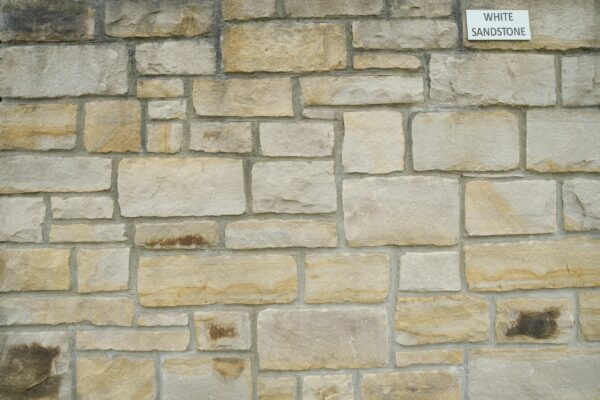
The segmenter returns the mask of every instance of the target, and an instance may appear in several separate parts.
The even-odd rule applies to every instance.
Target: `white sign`
[[[531,40],[531,36],[528,10],[466,10],[467,28],[467,39],[471,41],[490,40]]]

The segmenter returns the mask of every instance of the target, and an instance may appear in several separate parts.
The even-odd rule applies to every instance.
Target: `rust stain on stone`
[[[206,245],[210,243],[206,238],[199,234],[189,234],[191,235],[180,236],[182,237],[160,239],[148,241],[145,244],[145,246],[150,247],[168,247],[183,246],[188,247],[196,245]]]
[[[215,358],[212,362],[214,370],[219,373],[222,377],[226,378],[230,378],[237,379],[241,374],[245,368],[243,359],[229,358]]]
[[[517,317],[511,326],[507,329],[506,334],[507,337],[513,337],[519,335],[523,335],[538,339],[546,339],[556,334],[558,327],[556,320],[560,315],[560,310],[557,308],[550,308],[542,312],[519,312]]]
[[[215,340],[226,337],[230,337],[229,338],[237,336],[237,332],[235,328],[233,327],[223,327],[215,325],[210,325],[208,329],[208,332],[211,340]]]

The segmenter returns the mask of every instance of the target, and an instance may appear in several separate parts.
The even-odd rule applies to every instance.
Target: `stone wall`
[[[1,0],[0,11],[0,399],[65,399],[406,400],[599,399],[600,381],[600,4],[595,0]],[[465,8],[528,9],[533,40],[524,42],[466,42],[464,14]]]

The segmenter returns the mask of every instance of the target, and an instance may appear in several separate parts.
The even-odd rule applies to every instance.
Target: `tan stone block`
[[[457,47],[458,35],[456,22],[452,20],[404,19],[402,20],[373,20],[353,22],[352,26],[353,38],[353,47],[360,49],[385,49],[389,50],[408,49],[444,49]]]
[[[62,197],[54,196],[51,198],[52,208],[52,217],[55,219],[97,219],[112,218],[114,210],[114,202],[112,198],[108,196],[96,196],[92,197],[86,196],[74,196]]]
[[[425,17],[430,18],[451,16],[453,12],[453,0],[392,0],[391,7],[391,14],[395,17]]]
[[[354,391],[352,375],[345,374],[341,375],[304,376],[302,382],[302,396],[303,400],[320,400],[324,399],[347,400],[354,400]]]
[[[104,328],[106,329],[88,330],[78,330],[76,336],[77,350],[106,350],[143,352],[150,351],[185,351],[188,347],[190,336],[190,332],[188,328],[164,329],[115,328]]]
[[[49,238],[49,242],[71,242],[75,243],[90,242],[121,242],[127,240],[124,224],[114,223],[98,223],[94,224],[77,224],[59,225],[53,224],[50,229]]]
[[[221,152],[230,153],[248,153],[253,151],[251,124],[248,122],[213,122],[195,121],[191,123],[190,132],[190,150],[204,151],[210,153],[217,153]]]
[[[335,115],[335,110],[331,110],[315,108],[305,108],[302,112],[304,118],[313,119],[323,119],[332,120],[336,118]]]
[[[382,14],[384,6],[382,0],[285,0],[285,7],[286,11],[290,17],[318,17],[349,16],[378,15]]]
[[[139,73],[145,75],[210,75],[215,73],[216,69],[216,56],[213,41],[206,39],[199,39],[195,40],[178,41],[172,40],[157,42],[143,43],[136,46],[135,53],[136,68]]]
[[[0,241],[21,242],[43,242],[42,225],[44,222],[46,209],[44,199],[40,197],[36,198],[32,197],[15,197],[0,197]]]
[[[157,98],[180,97],[184,95],[184,88],[183,81],[180,79],[171,78],[173,79],[141,79],[137,81],[137,97],[142,98]]]
[[[405,367],[415,365],[440,364],[464,364],[464,349],[436,349],[434,350],[399,351],[395,353],[396,367]]]
[[[449,370],[428,370],[426,371],[396,372],[363,374],[361,386],[361,394],[362,398],[372,400],[386,400],[399,399],[422,400],[460,400],[462,396],[461,391],[460,376],[457,371]]]
[[[600,181],[591,179],[576,178],[564,181],[562,186],[563,214],[564,226],[567,231],[579,231],[600,230]]]
[[[589,341],[600,341],[600,294],[596,292],[584,292],[579,295],[579,303],[580,323],[581,331],[585,339]]]
[[[95,249],[78,249],[76,258],[77,268],[78,292],[85,293],[103,291],[124,291],[128,289],[129,275],[129,263],[130,255],[129,248],[111,248]]]
[[[221,5],[222,15],[225,20],[244,20],[253,19],[274,17],[276,13],[276,0],[222,0]]]
[[[332,155],[334,143],[334,127],[333,123],[323,122],[266,122],[260,124],[260,138],[261,154],[268,156],[288,156],[311,157],[324,157]]]
[[[596,55],[582,55],[576,56],[562,57],[561,63],[562,65],[562,92],[563,104],[567,106],[575,106],[596,105],[600,105],[600,85],[597,84],[600,80],[600,58]]]
[[[71,286],[69,261],[70,249],[38,248],[4,248],[0,250],[0,292],[19,291],[52,290],[69,290]]]
[[[275,377],[266,377],[258,376],[258,400],[296,400],[296,389],[297,383],[295,377],[283,377],[279,378]]]
[[[459,255],[455,252],[429,252],[425,253],[411,252],[407,252],[401,256],[400,261],[399,284],[399,290],[404,291],[459,291],[462,285],[461,283]]]
[[[218,243],[219,227],[217,221],[185,221],[187,222],[159,223],[141,223],[136,225],[135,242],[136,245],[152,249],[177,249],[181,248],[190,249],[214,245]]]
[[[194,317],[197,345],[197,350],[249,350],[251,345],[250,317],[248,312],[222,311],[194,312]]]
[[[140,103],[136,100],[111,100],[109,101],[99,101],[86,103],[85,110],[84,142],[87,151],[103,153],[110,152],[135,152],[141,150],[141,108]]]
[[[353,60],[353,69],[396,69],[417,70],[421,68],[421,62],[419,58],[415,56],[409,55],[390,53],[359,53],[354,55]]]
[[[139,326],[188,326],[188,313],[158,312],[143,312],[138,315],[137,322]]]
[[[148,152],[159,153],[176,153],[181,151],[183,144],[183,124],[180,122],[156,122],[147,125],[147,129],[146,134],[147,138],[146,147]]]
[[[187,100],[158,100],[148,102],[148,117],[152,119],[184,119],[186,115],[187,105]]]

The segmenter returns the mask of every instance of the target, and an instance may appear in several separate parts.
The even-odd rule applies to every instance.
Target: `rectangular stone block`
[[[354,400],[354,385],[352,375],[348,374],[334,374],[330,375],[324,375],[304,376],[302,379],[302,400],[319,400],[330,393],[337,400]]]
[[[358,368],[384,367],[387,363],[388,328],[387,315],[384,308],[354,308],[304,309],[287,310],[281,309],[269,309],[258,313],[258,353],[261,370],[288,370]]]
[[[262,71],[279,72],[292,71],[296,72],[337,70],[346,68],[346,37],[344,25],[331,23],[301,23],[285,21],[287,22],[271,22],[229,25],[223,31],[223,63],[225,72],[249,72]]]
[[[187,107],[187,100],[162,100],[152,101],[148,102],[148,117],[151,119],[163,120],[174,119],[183,119],[186,117]]]
[[[141,150],[141,122],[142,114],[140,101],[135,100],[112,100],[108,101],[102,101],[90,102],[85,105],[84,144],[87,151],[91,153],[124,152],[136,152]]]
[[[43,198],[25,197],[0,197],[0,241],[21,242],[42,242],[43,238],[42,231],[42,224],[44,224],[46,208]]]
[[[36,248],[1,248],[0,253],[0,292],[48,290],[69,290],[71,285],[69,259],[70,249]]]
[[[567,106],[573,106],[600,105],[600,86],[598,83],[600,80],[600,57],[596,55],[584,55],[576,56],[562,57],[562,94],[563,104]]]
[[[97,223],[93,224],[77,224],[59,225],[53,224],[50,229],[49,238],[49,242],[70,242],[74,243],[93,242],[121,242],[127,240],[125,224],[113,223]]]
[[[246,312],[228,311],[208,311],[194,313],[194,320],[198,350],[249,350],[251,346],[250,314]]]
[[[65,197],[51,196],[52,210],[52,217],[56,219],[97,219],[112,218],[114,209],[114,202],[112,198],[108,196],[97,196],[91,197],[85,196],[73,196]]]
[[[359,49],[385,49],[389,50],[410,49],[444,49],[457,47],[458,35],[456,22],[452,20],[445,20],[409,19],[407,20],[373,20],[353,22],[352,26],[353,38],[353,47]]]
[[[430,370],[426,371],[396,372],[363,374],[361,385],[361,394],[362,398],[372,400],[405,399],[416,400],[460,400],[462,397],[461,380],[458,372],[450,370]]]
[[[135,52],[136,68],[139,73],[145,75],[207,75],[214,74],[216,70],[216,58],[214,44],[209,39],[199,39],[191,41],[166,41],[151,43],[144,43],[136,46]]]
[[[421,68],[421,61],[417,56],[392,53],[372,53],[359,53],[354,55],[353,60],[353,69],[394,69],[417,70]]]
[[[190,142],[189,146],[190,150],[203,151],[209,153],[247,153],[252,152],[253,147],[252,142],[251,122],[215,122],[193,121],[190,127]]]
[[[253,19],[274,17],[276,13],[276,0],[222,0],[221,5],[221,9],[224,20],[244,20]]]
[[[596,292],[584,292],[579,295],[579,303],[580,323],[581,331],[585,339],[589,341],[600,341],[600,295]]]
[[[182,80],[173,78],[169,79],[162,79],[159,78],[155,79],[139,79],[137,82],[137,98],[157,98],[180,97],[184,95],[184,86]]]
[[[447,350],[441,349],[436,349],[434,350],[400,351],[395,353],[396,363],[396,367],[405,367],[415,365],[444,364],[451,364],[459,365],[464,363],[464,349],[451,349]]]
[[[470,290],[481,291],[507,291],[519,289],[528,289],[578,287],[591,287],[600,285],[600,240],[592,238],[580,237],[573,237],[541,241],[525,241],[506,243],[470,244],[465,246],[465,264],[467,281]]]
[[[310,157],[326,157],[332,155],[334,143],[334,124],[326,122],[265,122],[260,124],[260,144],[262,154],[268,156],[287,156]]]
[[[257,388],[258,400],[297,400],[296,392],[297,390],[297,382],[295,377],[273,377],[261,376],[259,375],[257,382],[258,390]]]
[[[391,5],[391,14],[395,17],[425,17],[430,18],[451,16],[453,13],[453,0],[392,0]]]
[[[147,124],[146,131],[146,148],[148,152],[157,153],[165,153],[172,154],[182,151],[184,131],[182,122],[172,122],[156,122]]]
[[[413,252],[407,252],[401,256],[400,261],[399,284],[399,290],[404,291],[457,291],[461,290],[460,264],[459,255],[455,252],[429,252],[425,253]]]
[[[378,15],[382,14],[384,5],[382,0],[285,0],[285,8],[288,15],[294,18],[299,17],[316,18],[323,17],[346,16],[355,16]]]
[[[138,294],[141,305],[149,307],[216,304],[249,304],[288,303],[294,300],[297,294],[296,262],[291,256],[268,255],[228,256],[171,256],[141,257],[138,270]]]
[[[188,326],[188,314],[184,312],[179,313],[167,312],[140,312],[137,319],[138,326]]]
[[[142,352],[151,351],[185,351],[188,347],[190,339],[190,332],[188,328],[162,329],[116,328],[111,328],[92,330],[78,330],[76,336],[77,350],[106,350]]]
[[[345,179],[343,186],[344,220],[347,241],[350,246],[409,245],[451,245],[457,243],[459,227],[459,206],[458,183],[455,179],[432,177],[404,177],[380,178],[371,177],[358,179]]]
[[[234,215],[241,214],[246,210],[242,166],[241,160],[209,158],[158,158],[148,157],[123,159],[119,165],[118,181],[119,201],[122,215],[127,217],[146,216],[193,216],[216,215]]]
[[[581,231],[600,230],[600,181],[591,179],[579,178],[575,178],[564,181],[562,185],[563,213],[564,226],[567,231]]]
[[[78,249],[76,257],[78,288],[78,293],[86,293],[104,291],[125,291],[128,289],[129,275],[129,267],[130,253],[129,248],[123,247],[117,248],[110,248]]]
[[[187,221],[186,222],[158,223],[142,223],[136,225],[135,240],[136,245],[151,249],[191,249],[214,245],[218,244],[219,226],[217,221]]]

